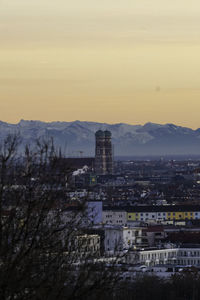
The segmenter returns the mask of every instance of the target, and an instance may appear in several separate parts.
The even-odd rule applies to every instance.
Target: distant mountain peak
[[[44,136],[53,137],[56,146],[58,146],[62,148],[66,155],[72,155],[72,153],[82,150],[85,156],[93,156],[95,151],[95,132],[98,130],[109,130],[112,134],[112,140],[114,147],[115,155],[127,155],[131,156],[136,155],[168,155],[173,154],[177,155],[182,154],[200,154],[200,129],[195,130],[169,123],[165,124],[159,124],[148,122],[143,125],[133,125],[125,123],[120,123],[112,124],[96,122],[82,121],[78,120],[70,122],[44,122],[37,120],[26,120],[22,119],[18,124],[11,124],[0,121],[0,139],[5,138],[9,133],[20,132],[23,139],[23,143],[21,149],[26,143],[30,144],[36,139]]]

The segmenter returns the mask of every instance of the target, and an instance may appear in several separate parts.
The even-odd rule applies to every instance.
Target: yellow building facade
[[[150,211],[140,212],[134,211],[136,212],[128,212],[127,215],[127,221],[135,221],[154,220],[191,220],[197,218],[196,216],[195,218],[195,212],[191,211],[163,211],[155,212],[157,211],[152,212]],[[198,212],[197,212],[198,214],[200,213]]]

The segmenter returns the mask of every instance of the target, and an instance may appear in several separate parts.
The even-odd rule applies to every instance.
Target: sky
[[[143,124],[147,122],[162,123],[172,123],[193,128],[200,128],[200,122],[199,114],[200,108],[200,0],[72,0],[0,0],[0,120],[13,123],[17,123],[20,119],[50,121],[71,121],[75,120],[117,123]]]

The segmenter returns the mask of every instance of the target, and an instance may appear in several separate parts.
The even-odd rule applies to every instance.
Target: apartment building
[[[125,251],[129,249],[130,248],[135,248],[141,246],[142,246],[143,236],[143,227],[132,227],[112,226],[109,226],[105,227],[105,235],[104,244],[105,252],[108,253],[112,253],[120,251]]]
[[[177,248],[165,249],[147,250],[143,250],[138,252],[138,262],[139,262],[148,266],[152,266],[160,264],[164,264],[187,266],[196,266],[200,265],[200,245],[196,246],[192,246]]]
[[[142,221],[146,222],[151,221],[159,222],[166,221],[174,221],[185,220],[183,221],[189,220],[200,219],[200,206],[198,205],[167,205],[165,206],[141,206],[129,207],[127,210],[127,221]]]
[[[126,226],[127,226],[127,212],[124,210],[118,210],[114,209],[116,210],[104,210],[102,213],[102,218],[103,224],[117,225]]]

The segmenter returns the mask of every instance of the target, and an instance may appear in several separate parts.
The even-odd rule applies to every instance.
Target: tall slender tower
[[[104,141],[105,151],[106,167],[106,173],[108,174],[112,174],[113,172],[113,157],[112,148],[112,144],[111,137],[112,139],[111,132],[107,130],[104,132],[105,136],[105,143]]]
[[[95,161],[95,170],[96,174],[103,174],[101,175],[108,174],[112,174],[113,170],[112,148],[111,137],[111,132],[106,130],[107,131],[103,131],[100,130],[95,133],[96,140]]]
[[[103,131],[100,130],[95,133],[96,141],[95,158],[95,173],[98,174],[105,174],[106,172],[106,166],[105,149],[105,135]]]

